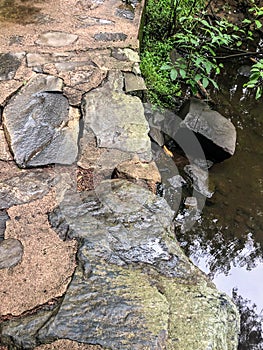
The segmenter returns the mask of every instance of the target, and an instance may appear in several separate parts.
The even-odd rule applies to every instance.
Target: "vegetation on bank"
[[[145,23],[141,54],[141,69],[148,88],[148,98],[154,104],[165,107],[171,107],[175,97],[188,92],[192,94],[205,91],[211,87],[217,88],[216,77],[222,71],[224,58],[229,57],[236,57],[248,54],[249,43],[255,40],[256,33],[261,30],[262,24],[263,9],[258,6],[254,0],[243,0],[242,7],[246,13],[240,23],[235,23],[216,15],[211,6],[212,1],[202,0],[148,0],[146,6]],[[250,80],[245,84],[249,88],[256,88],[256,98],[262,97],[263,59],[255,63],[251,70]]]

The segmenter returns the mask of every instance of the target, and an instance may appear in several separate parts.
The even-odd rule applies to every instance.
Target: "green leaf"
[[[255,24],[257,29],[260,29],[262,27],[262,23],[258,20],[255,20]]]
[[[186,71],[183,69],[179,69],[180,74],[183,80],[184,79],[186,78]]]
[[[170,73],[170,77],[172,81],[175,81],[177,79],[178,73],[176,69],[174,68],[172,69],[171,69]]]
[[[202,80],[202,84],[205,89],[208,85],[209,83],[209,81],[205,76]]]
[[[244,24],[251,24],[252,22],[252,21],[248,19],[245,19],[241,22]]]
[[[257,101],[262,95],[262,87],[258,87],[256,91],[256,97],[255,97]]]
[[[200,79],[201,81],[202,76],[199,74],[197,74],[194,78],[194,79],[197,83]]]
[[[171,69],[171,65],[169,64],[163,64],[160,68],[160,70],[170,70]]]

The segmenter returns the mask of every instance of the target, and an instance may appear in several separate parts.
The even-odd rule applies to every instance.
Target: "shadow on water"
[[[32,1],[28,0],[0,0],[0,22],[8,22],[20,24],[25,25],[37,21],[37,15],[40,13],[41,9],[34,6],[34,4],[42,3],[45,1],[43,0]]]
[[[234,66],[229,66],[221,77],[219,83],[220,91],[214,93],[212,97],[215,102],[215,109],[232,121],[237,130],[237,146],[235,155],[222,163],[214,165],[210,171],[210,180],[215,187],[215,193],[211,199],[207,199],[201,218],[191,231],[185,232],[177,231],[177,238],[185,252],[192,260],[196,264],[210,276],[220,290],[227,292],[235,301],[240,309],[242,317],[242,332],[240,336],[239,350],[263,350],[263,300],[262,296],[263,282],[263,177],[263,97],[256,102],[254,94],[243,88],[243,83],[247,81],[240,68],[241,63],[236,62]]]

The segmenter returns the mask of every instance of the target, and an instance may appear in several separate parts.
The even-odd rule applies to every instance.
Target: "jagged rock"
[[[84,135],[92,130],[96,137],[98,146],[113,149],[117,149],[129,153],[137,154],[142,161],[151,161],[152,156],[150,142],[148,135],[149,128],[144,116],[144,112],[142,104],[139,98],[132,96],[125,95],[122,90],[123,88],[123,76],[119,73],[110,73],[108,82],[102,87],[95,90],[91,91],[84,96],[82,108],[84,117]]]
[[[233,124],[219,113],[210,109],[206,103],[196,98],[191,98],[183,107],[179,115],[184,119],[180,126],[180,130],[176,133],[176,138],[183,138],[189,131],[194,132],[203,148],[206,155],[211,161],[221,161],[233,155],[235,151],[236,141],[236,130]]]
[[[124,74],[125,84],[125,91],[128,93],[136,91],[142,91],[147,90],[145,83],[143,78],[132,73],[126,73]]]
[[[184,171],[189,175],[193,182],[193,188],[204,196],[208,198],[212,197],[214,192],[209,188],[209,184],[208,171],[201,168],[193,164],[189,164],[191,165],[187,165],[184,167]]]
[[[195,197],[187,197],[184,202],[185,207],[188,209],[193,209],[198,210],[198,205],[197,198]]]
[[[127,39],[127,35],[123,33],[117,33],[105,32],[101,32],[94,35],[94,39],[97,41],[109,42],[112,41],[114,42],[119,41],[125,41]]]
[[[0,160],[7,161],[13,160],[13,158],[9,150],[7,142],[5,138],[5,136],[4,131],[0,129]]]
[[[17,70],[21,64],[21,60],[23,56],[23,54],[22,54],[1,53],[0,54],[0,81],[11,80],[14,78]]]
[[[29,172],[23,172],[20,174],[0,182],[0,209],[4,209],[9,208],[14,205],[30,202],[39,198],[42,198],[49,190],[53,182],[52,177],[48,173],[38,170],[38,171],[27,173]]]
[[[23,246],[22,244],[19,240],[10,238],[6,239],[1,242],[0,243],[0,269],[3,269],[12,267],[16,265],[21,261],[23,254]]]
[[[121,163],[117,166],[114,172],[114,177],[129,180],[137,184],[149,189],[154,193],[156,193],[156,188],[157,184],[161,182],[161,176],[155,162],[145,163],[141,162],[138,157],[134,157],[132,160]]]
[[[91,345],[80,343],[73,341],[65,339],[60,339],[62,340],[58,340],[50,344],[42,345],[35,348],[37,350],[83,350],[103,350],[103,348],[101,346],[97,345]]]
[[[81,23],[80,27],[84,27],[85,28],[90,26],[101,25],[114,25],[114,22],[111,20],[107,20],[109,19],[103,18],[93,17],[85,15],[78,15],[77,18]]]
[[[112,51],[112,57],[113,57],[121,61],[128,61],[136,63],[138,63],[140,62],[140,58],[138,52],[133,50],[129,48],[113,48]]]
[[[185,185],[186,185],[186,182],[182,176],[178,174],[179,175],[175,175],[172,177],[167,179],[167,180],[171,185],[174,188],[180,188]]]
[[[20,324],[10,321],[2,324],[2,334],[3,344],[11,344],[25,348],[30,336],[31,345],[37,340],[39,345],[65,338],[88,344],[98,344],[111,350],[158,349],[202,350],[207,348],[235,350],[237,345],[238,313],[234,305],[226,295],[217,291],[214,285],[187,259],[177,243],[172,237],[171,224],[174,214],[163,198],[157,197],[149,191],[123,180],[111,180],[101,183],[100,190],[81,193],[66,191],[60,205],[51,212],[49,217],[51,225],[62,238],[77,238],[80,242],[78,254],[79,265],[61,303],[45,323],[42,315],[34,317],[34,323],[31,316],[19,320]]]
[[[132,10],[127,7],[123,7],[122,5],[116,10],[115,14],[116,16],[124,18],[129,20],[133,20],[135,16],[134,10],[132,8]]]
[[[72,44],[78,39],[78,35],[62,32],[56,31],[52,31],[54,32],[49,32],[41,34],[36,42],[37,45],[43,46],[60,47],[67,46]]]
[[[17,94],[11,99],[5,108],[3,114],[3,124],[7,140],[12,151],[16,162],[22,168],[56,163],[65,164],[71,164],[76,160],[78,149],[77,143],[78,135],[78,124],[79,116],[78,112],[74,109],[69,108],[68,100],[59,92],[62,91],[63,80],[47,75],[38,74]]]
[[[4,238],[4,237],[6,226],[6,222],[9,218],[9,217],[6,210],[0,210],[0,243]]]
[[[49,341],[62,337],[66,334],[69,339],[96,344],[98,338],[100,345],[113,349],[155,349],[159,343],[160,348],[189,350],[204,349],[208,347],[215,349],[219,346],[234,350],[237,342],[235,332],[238,326],[235,320],[237,312],[229,298],[216,291],[215,287],[187,260],[176,242],[169,238],[173,213],[162,198],[157,197],[146,190],[121,180],[111,180],[103,183],[99,193],[90,192],[79,196],[69,195],[51,215],[50,220],[53,226],[61,236],[81,238],[82,244],[78,253],[79,267],[75,274],[59,310],[39,332],[38,337],[42,342]],[[228,325],[224,331],[221,325],[221,321]],[[198,308],[198,314],[192,311]],[[191,319],[191,323],[186,321]]]

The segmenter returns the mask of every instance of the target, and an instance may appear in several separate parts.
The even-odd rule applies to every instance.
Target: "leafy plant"
[[[144,32],[144,39],[142,45],[142,61],[141,66],[149,91],[149,96],[152,102],[156,102],[160,105],[169,106],[174,95],[179,95],[183,90],[185,85],[190,87],[192,93],[196,94],[199,89],[204,90],[210,86],[217,88],[216,77],[222,70],[223,64],[218,61],[220,50],[236,50],[240,52],[239,48],[244,47],[244,41],[253,40],[253,31],[260,29],[262,25],[260,20],[263,15],[263,8],[258,7],[253,0],[246,0],[249,16],[238,26],[224,19],[220,19],[208,13],[207,7],[210,2],[203,0],[148,0],[146,10],[146,28]],[[246,87],[252,87],[253,82],[257,88],[257,97],[262,95],[261,76],[261,67],[252,67],[254,73]]]
[[[256,89],[256,97],[254,98],[258,99],[262,96],[263,92],[263,59],[261,59],[251,67],[249,81],[243,85],[246,87],[252,89]]]

